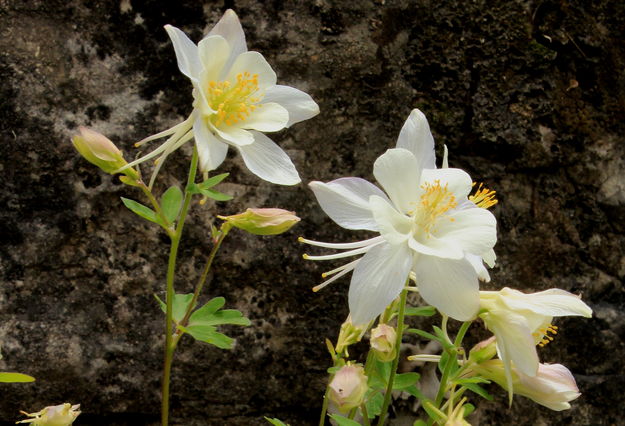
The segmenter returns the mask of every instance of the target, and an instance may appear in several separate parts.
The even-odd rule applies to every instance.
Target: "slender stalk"
[[[363,422],[364,426],[370,426],[370,421],[368,416],[368,412],[365,403],[364,403],[360,406],[363,418]]]
[[[329,384],[326,389],[326,391],[323,398],[323,402],[321,412],[319,423],[319,426],[324,426],[325,424],[326,412],[327,414],[329,395],[330,389]]]
[[[407,290],[404,288],[401,294],[400,299],[399,310],[397,322],[397,327],[396,354],[392,364],[391,371],[380,416],[377,425],[380,426],[384,425],[386,419],[386,415],[390,404],[392,394],[393,384],[399,361],[401,350],[401,346],[403,334],[404,322],[404,317],[407,294]],[[406,285],[408,285],[407,281]]]
[[[186,326],[196,304],[205,283],[214,259],[223,241],[231,228],[231,226],[228,222],[224,222],[221,227],[220,234],[211,251],[208,257],[207,262],[199,279],[195,288],[193,297],[187,308],[185,315],[180,322],[181,326]],[[174,350],[183,334],[177,330],[175,333],[172,344]]]
[[[162,382],[162,395],[161,418],[162,426],[167,426],[169,419],[169,397],[171,370],[174,349],[172,332],[173,320],[173,300],[175,292],[174,288],[175,270],[178,250],[182,233],[192,196],[191,192],[185,191],[185,197],[177,225],[174,234],[170,235],[171,243],[168,265],[167,276],[166,303],[165,343],[164,354],[164,362]],[[197,170],[198,156],[196,147],[194,149],[190,167],[187,186],[194,183]]]

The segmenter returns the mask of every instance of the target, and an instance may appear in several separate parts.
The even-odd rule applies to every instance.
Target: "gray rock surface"
[[[162,26],[173,23],[198,41],[229,7],[234,8],[242,21],[250,49],[262,52],[276,71],[280,82],[308,91],[321,106],[320,116],[272,136],[293,157],[304,182],[350,176],[371,177],[373,160],[394,144],[400,128],[412,108],[419,107],[427,115],[440,153],[447,144],[451,162],[498,192],[500,203],[493,210],[499,221],[498,263],[487,290],[509,286],[531,291],[559,287],[582,295],[595,311],[593,319],[567,318],[556,321],[561,330],[555,342],[540,350],[541,360],[566,364],[576,376],[582,395],[566,412],[555,413],[519,397],[508,410],[504,392],[494,387],[495,402],[479,402],[474,425],[610,425],[623,423],[622,394],[625,327],[625,135],[625,3],[618,1],[495,1],[449,2],[393,0],[339,1],[228,0],[215,2],[1,0],[0,5],[0,314],[1,369],[33,374],[35,384],[2,385],[0,420],[14,422],[20,409],[31,411],[62,402],[81,403],[84,411],[76,425],[146,425],[158,422],[163,317],[151,296],[163,291],[168,238],[124,208],[118,197],[138,198],[138,194],[79,158],[68,141],[79,125],[87,125],[107,135],[131,158],[137,154],[131,143],[183,120],[191,111],[191,87],[177,68],[172,47]],[[332,265],[303,262],[297,235],[328,241],[350,241],[364,237],[341,229],[324,216],[306,185],[286,188],[263,183],[245,169],[240,158],[232,154],[220,169],[232,172],[222,190],[236,196],[236,202],[195,205],[181,252],[177,291],[189,291],[200,272],[214,215],[235,213],[249,206],[278,206],[297,211],[303,220],[294,231],[277,237],[254,237],[233,231],[220,253],[204,298],[221,295],[252,319],[252,327],[229,329],[238,342],[232,353],[184,340],[177,353],[172,388],[172,415],[177,425],[261,425],[265,414],[298,425],[316,424],[329,361],[323,338],[334,339],[347,312],[347,279],[315,294],[309,290]],[[184,181],[190,150],[175,153],[160,177],[161,186]],[[412,401],[398,402],[398,417],[411,416]],[[472,342],[486,335],[478,324],[469,331]]]

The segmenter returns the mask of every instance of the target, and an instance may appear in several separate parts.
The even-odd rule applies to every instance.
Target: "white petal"
[[[446,145],[444,145],[444,151],[442,163],[441,168],[449,168],[448,159],[448,149]]]
[[[492,214],[487,210],[478,207],[470,209],[457,210],[444,217],[440,218],[433,233],[439,240],[457,244],[465,252],[479,255],[486,252],[492,248],[496,242],[496,220]]]
[[[258,74],[258,86],[260,90],[262,90],[275,85],[277,78],[275,73],[265,59],[260,53],[253,51],[249,51],[241,54],[235,59],[225,79],[235,83],[237,80],[237,74],[248,72],[252,75]]]
[[[262,103],[253,111],[250,114],[247,118],[239,123],[242,128],[248,129],[252,129],[265,132],[269,132],[278,131],[286,127],[286,125],[289,119],[289,113],[284,107],[276,103]]]
[[[315,181],[308,184],[314,193],[323,211],[335,222],[340,226],[346,229],[366,229],[375,232],[378,228],[369,204],[369,196],[376,195],[385,198],[387,197],[377,186],[360,178],[351,177],[338,179],[326,183]]]
[[[413,153],[419,164],[419,170],[424,168],[435,169],[435,163],[434,141],[425,115],[419,109],[413,109],[401,130],[398,138],[396,147],[406,149]]]
[[[531,376],[535,376],[537,372],[539,363],[535,341],[524,317],[509,311],[503,310],[492,310],[482,316],[489,329],[495,334],[498,349],[500,357],[506,366],[511,359],[516,369],[522,373]]]
[[[493,249],[492,249],[487,251],[487,252],[482,254],[482,257],[484,261],[488,266],[492,268],[495,266],[496,260],[496,255]]]
[[[387,242],[393,245],[404,243],[410,238],[411,232],[412,222],[410,218],[400,213],[389,203],[388,199],[374,195],[369,198],[369,204],[381,235],[385,238]]]
[[[479,310],[479,286],[477,276],[471,265],[465,260],[441,259],[433,256],[419,255],[414,270],[419,291],[425,301],[447,315],[459,321],[467,321],[473,319]]]
[[[254,141],[254,137],[250,131],[245,130],[236,126],[230,126],[223,124],[219,127],[214,126],[210,121],[207,121],[209,128],[219,137],[234,146],[239,147],[252,144]]]
[[[220,36],[216,35],[207,37],[200,41],[198,45],[198,52],[200,60],[202,64],[204,73],[202,75],[203,83],[207,85],[210,80],[214,81],[218,80],[228,58],[230,49],[226,40]]]
[[[228,150],[228,145],[220,140],[215,136],[211,132],[206,125],[204,120],[199,116],[195,121],[193,126],[193,130],[199,157],[199,164],[200,170],[206,172],[216,169],[224,160]]]
[[[516,290],[508,288],[503,288],[500,293],[503,301],[510,309],[519,310],[528,310],[541,315],[549,317],[558,316],[577,316],[592,317],[592,309],[582,301],[580,297],[566,291],[559,289],[551,289],[536,293],[526,294]]]
[[[415,209],[416,203],[419,199],[419,190],[421,171],[417,160],[411,152],[402,148],[396,148],[388,150],[375,161],[373,174],[400,212],[405,213]]]
[[[289,119],[285,127],[290,127],[291,125],[316,116],[319,112],[319,107],[308,94],[292,87],[281,85],[275,85],[266,89],[265,96],[262,102],[275,102],[286,108],[289,114]]]
[[[464,258],[464,252],[460,246],[455,241],[450,239],[446,240],[440,240],[430,235],[418,240],[414,234],[413,237],[408,241],[410,248],[419,253],[444,259],[454,259],[456,260]]]
[[[170,25],[166,25],[165,28],[173,44],[177,59],[178,66],[181,72],[192,80],[197,80],[202,67],[198,53],[197,46],[179,29]]]
[[[402,291],[412,264],[412,256],[406,245],[392,246],[385,244],[381,244],[370,249],[357,265],[352,276],[349,292],[349,304],[352,320],[355,325],[366,324],[384,311],[384,310]]]
[[[474,269],[478,276],[479,280],[486,282],[490,282],[490,275],[485,267],[481,256],[473,254],[465,253],[465,258],[471,265]]]
[[[248,169],[260,178],[272,183],[284,185],[295,185],[301,181],[297,171],[291,160],[285,152],[269,138],[260,132],[250,131],[254,138],[254,143],[247,145],[237,146]]]
[[[441,187],[447,185],[447,187],[454,195],[458,203],[462,202],[466,199],[472,188],[472,181],[470,176],[464,170],[453,168],[448,168],[444,169],[424,169],[421,178],[419,185],[427,183],[431,184],[439,180]]]
[[[218,35],[224,38],[228,42],[230,49],[230,57],[226,68],[229,69],[232,63],[237,56],[247,51],[245,35],[236,13],[230,9],[228,9],[217,24],[212,28],[208,35],[209,36]]]

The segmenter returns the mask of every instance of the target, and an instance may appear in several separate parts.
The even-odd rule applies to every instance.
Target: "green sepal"
[[[451,342],[449,342],[447,337],[441,328],[437,326],[432,327],[435,333],[442,345],[444,350],[447,350],[455,347],[454,346]]]
[[[341,366],[333,366],[328,368],[327,371],[330,374],[335,374],[343,367]]]
[[[164,215],[167,220],[171,223],[175,221],[181,209],[182,205],[183,198],[183,194],[179,187],[175,186],[172,186],[162,195],[161,200],[161,207]]]
[[[335,420],[338,426],[361,426],[360,423],[346,417],[341,416],[337,414],[333,414],[329,416],[334,420]]]
[[[172,318],[174,322],[178,324],[184,317],[187,311],[188,307],[190,303],[193,298],[193,293],[187,294],[175,294],[173,299],[172,306]],[[157,295],[154,295],[158,302],[163,312],[166,313],[166,303],[161,300]]]
[[[427,426],[427,422],[421,419],[417,419],[413,424],[413,426]]]
[[[121,196],[122,203],[130,210],[139,216],[149,221],[159,224],[161,224],[157,215],[155,211],[133,200],[128,199]]]
[[[270,423],[275,426],[289,426],[289,425],[276,418],[271,419],[265,416],[264,419],[268,421]]]
[[[420,307],[406,307],[405,310],[405,315],[408,316],[423,316],[428,317],[433,316],[436,312],[436,308],[432,306],[422,306]]]
[[[26,383],[35,381],[35,378],[31,376],[25,374],[12,372],[0,372],[0,383]]]
[[[419,380],[420,376],[418,373],[410,372],[408,373],[396,374],[393,384],[393,390],[397,390],[404,389],[415,384]]]
[[[474,412],[476,408],[473,404],[469,403],[465,403],[463,407],[464,411],[464,416],[462,417],[466,417],[468,416]]]

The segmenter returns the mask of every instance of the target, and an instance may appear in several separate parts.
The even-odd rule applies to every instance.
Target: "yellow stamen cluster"
[[[420,214],[418,218],[419,222],[423,225],[425,231],[429,233],[431,228],[435,223],[437,218],[443,215],[448,211],[457,207],[456,199],[452,192],[448,189],[448,184],[442,186],[439,180],[435,180],[434,183],[425,183],[420,187],[425,191],[421,196],[421,205],[418,210]],[[454,218],[448,218],[453,222]]]
[[[495,197],[496,191],[484,187],[481,182],[476,192],[468,197],[468,199],[481,208],[487,209],[497,204],[499,202]],[[474,181],[473,185],[474,187],[476,183]]]
[[[258,74],[251,75],[249,72],[238,73],[234,84],[227,80],[218,82],[214,81],[209,81],[207,89],[207,99],[210,107],[217,112],[210,119],[215,126],[219,126],[223,124],[230,126],[238,122],[244,121],[254,110],[261,105],[255,105],[260,101],[260,97],[253,96],[258,93]]]
[[[549,333],[556,335],[558,332],[558,326],[550,325],[545,328],[540,328],[537,332],[533,333],[534,337],[542,339],[538,343],[538,347],[543,347],[555,339],[551,336],[549,336]]]

